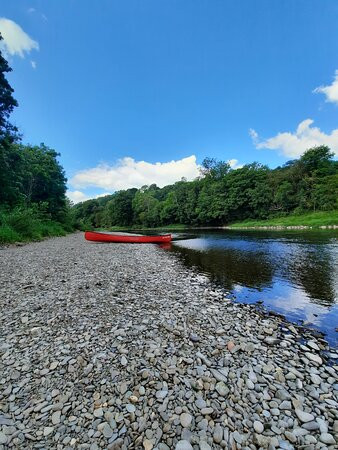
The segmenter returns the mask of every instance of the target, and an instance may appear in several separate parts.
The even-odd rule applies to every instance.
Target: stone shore
[[[337,366],[326,360],[325,352],[329,348],[324,340],[287,322],[281,317],[267,315],[251,305],[242,305],[231,302],[222,290],[204,277],[187,268],[173,255],[153,245],[101,244],[85,242],[82,232],[72,235],[17,247],[0,248],[0,449],[143,449],[148,450],[273,449],[336,449],[338,440]]]

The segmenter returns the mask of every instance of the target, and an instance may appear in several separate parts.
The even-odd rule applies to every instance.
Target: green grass
[[[264,220],[247,220],[240,222],[229,224],[230,228],[254,227],[273,226],[279,226],[283,227],[294,226],[307,226],[315,228],[322,226],[338,225],[338,211],[322,211],[320,212],[316,212],[297,215],[292,215]]]
[[[39,217],[35,211],[28,209],[16,209],[10,212],[0,212],[0,244],[20,242],[37,241],[47,237],[58,236],[63,236],[67,233],[61,223]]]

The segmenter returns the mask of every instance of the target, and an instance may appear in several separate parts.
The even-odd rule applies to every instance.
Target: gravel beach
[[[326,361],[325,352],[328,348],[324,340],[287,322],[283,318],[264,314],[251,305],[238,305],[227,299],[224,292],[206,278],[185,267],[174,255],[153,245],[99,244],[85,242],[82,232],[72,235],[17,247],[0,248],[0,295],[1,317],[0,352],[0,448],[111,449],[175,449],[179,450],[220,448],[231,449],[336,449],[338,440],[337,367]]]

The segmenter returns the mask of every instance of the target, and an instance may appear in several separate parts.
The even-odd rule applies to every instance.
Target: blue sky
[[[19,104],[12,118],[23,132],[24,141],[36,144],[43,142],[61,153],[61,161],[69,179],[70,195],[75,201],[118,189],[155,182],[162,186],[186,175],[189,180],[197,174],[198,166],[206,156],[232,161],[234,167],[256,160],[274,167],[300,155],[308,146],[326,144],[338,152],[338,4],[336,0],[246,0],[237,1],[215,0],[101,0],[97,2],[85,0],[2,0],[0,11],[0,30],[6,39],[3,48],[13,69],[9,77]]]

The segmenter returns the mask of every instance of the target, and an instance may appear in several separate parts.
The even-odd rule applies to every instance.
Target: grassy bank
[[[299,226],[308,226],[314,228],[318,228],[322,226],[327,226],[338,225],[338,211],[326,211],[324,212],[316,212],[299,215],[291,215],[283,217],[276,218],[264,220],[248,220],[241,222],[230,224],[229,225],[230,228],[257,227],[274,226],[278,227]]]
[[[240,222],[228,224],[228,228],[247,228],[268,227],[266,226],[276,227],[305,226],[315,228],[327,226],[338,225],[338,211],[327,211],[323,212],[315,212],[296,215],[292,215],[264,220],[247,220]],[[109,227],[110,231],[169,231],[182,231],[190,229],[217,228],[224,228],[222,227],[212,227],[208,226],[204,227],[199,226],[199,227],[181,224],[171,224],[157,227],[145,227],[140,225],[136,226],[136,225],[128,227],[119,226]],[[97,229],[103,231],[106,229]]]
[[[66,235],[66,233],[73,230],[68,227],[58,222],[50,220],[47,218],[40,215],[35,211],[30,209],[17,209],[10,212],[0,212],[0,244],[9,243],[35,241],[48,237]]]

